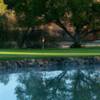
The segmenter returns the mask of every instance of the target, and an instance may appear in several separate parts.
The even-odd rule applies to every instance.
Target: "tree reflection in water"
[[[19,78],[19,82],[21,83],[16,89],[16,93],[19,100],[52,100],[50,99],[55,100],[62,100],[60,99],[65,97],[66,93],[66,89],[65,80],[60,79],[60,77],[51,78],[45,79],[44,75],[41,73],[31,73],[33,72],[29,73],[26,75],[21,75]],[[62,99],[64,100],[66,99]]]
[[[89,71],[85,72],[78,70],[73,79],[74,79],[73,84],[72,82],[73,89],[72,87],[73,95],[73,100],[100,100],[100,73],[93,73],[93,71]]]
[[[82,70],[76,70],[78,71],[73,70],[75,71],[64,71],[62,72],[55,76],[56,75],[54,73],[50,73],[53,75],[51,75],[52,77],[49,77],[47,71],[45,75],[44,73],[46,72],[30,72],[26,74],[21,74],[19,77],[18,82],[19,80],[19,84],[16,88],[16,93],[18,100],[100,100],[100,73],[98,72]],[[56,71],[55,73],[57,73]],[[53,77],[54,75],[55,77]]]
[[[4,75],[0,74],[0,83],[4,83],[2,84],[7,85],[9,81],[9,74],[2,74]]]

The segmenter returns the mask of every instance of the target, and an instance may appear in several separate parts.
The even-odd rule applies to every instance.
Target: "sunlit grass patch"
[[[100,56],[100,48],[76,48],[74,49],[0,49],[0,59],[9,58],[16,58],[16,59],[20,58],[24,59],[25,58],[35,58],[50,57],[76,57],[80,56],[78,57],[83,56]]]

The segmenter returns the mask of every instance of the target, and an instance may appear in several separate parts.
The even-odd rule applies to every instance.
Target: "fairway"
[[[10,60],[8,59],[27,59],[38,58],[42,58],[57,57],[79,57],[83,56],[81,57],[88,56],[100,56],[100,48],[81,48],[77,49],[79,48],[75,49],[74,48],[72,49],[0,49],[0,60],[6,59]]]

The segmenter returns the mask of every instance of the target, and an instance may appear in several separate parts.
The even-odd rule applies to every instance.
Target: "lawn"
[[[38,58],[42,58],[57,57],[78,57],[83,56],[81,57],[88,56],[100,56],[100,47],[97,47],[93,48],[74,48],[60,49],[0,49],[0,60],[9,59],[7,60],[12,59],[10,60],[17,59],[27,59]]]

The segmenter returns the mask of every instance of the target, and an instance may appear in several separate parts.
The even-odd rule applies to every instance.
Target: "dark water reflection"
[[[82,58],[83,59],[75,58],[71,58],[70,60],[66,59],[54,59],[44,60],[46,59],[41,60],[23,61],[13,61],[7,62],[9,61],[1,62],[0,65],[0,100],[100,100],[100,72],[99,67],[100,69],[100,63],[99,65],[100,60],[99,58],[93,59],[88,59],[88,62],[87,60]],[[96,60],[96,64],[95,62]]]

